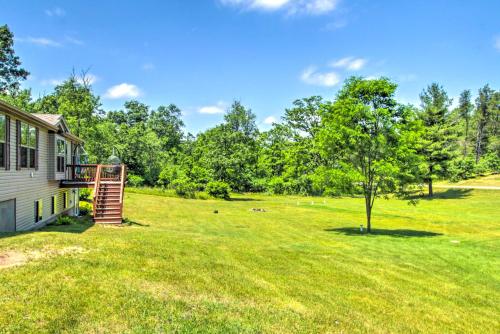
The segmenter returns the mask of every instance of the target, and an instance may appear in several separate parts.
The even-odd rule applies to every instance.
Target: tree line
[[[457,108],[451,108],[452,100],[441,85],[433,82],[420,93],[420,106],[404,105],[395,99],[397,85],[387,78],[369,80],[361,77],[348,78],[332,101],[316,96],[297,99],[268,131],[260,131],[256,122],[256,115],[239,101],[234,101],[220,124],[195,135],[186,132],[181,111],[174,103],[153,108],[137,100],[126,101],[120,110],[103,110],[100,98],[93,90],[85,72],[72,74],[49,94],[34,99],[30,89],[21,89],[19,83],[30,74],[21,67],[21,62],[14,52],[12,34],[6,26],[0,28],[0,98],[28,112],[63,114],[73,133],[85,140],[89,163],[104,163],[115,152],[129,168],[129,185],[170,188],[187,195],[210,188],[228,188],[237,192],[268,192],[276,194],[329,195],[352,194],[365,195],[368,223],[374,199],[387,193],[406,194],[426,183],[429,197],[433,195],[433,181],[437,179],[460,180],[500,170],[500,140],[499,136],[500,92],[485,85],[474,96],[469,89],[461,93]]]

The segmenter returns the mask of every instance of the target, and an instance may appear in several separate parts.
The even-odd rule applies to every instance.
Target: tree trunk
[[[371,233],[371,211],[372,209],[371,204],[371,200],[370,196],[366,196],[365,199],[366,214],[367,222],[367,233]]]
[[[433,197],[433,182],[432,178],[433,168],[431,165],[429,168],[428,188],[429,197]]]

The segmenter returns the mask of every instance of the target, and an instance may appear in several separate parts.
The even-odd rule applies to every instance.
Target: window
[[[64,209],[67,209],[69,207],[68,202],[69,198],[68,193],[67,191],[63,193],[63,201]]]
[[[56,150],[57,152],[57,172],[65,172],[65,166],[66,148],[66,144],[64,140],[58,139],[57,140]]]
[[[7,124],[5,115],[0,114],[0,167],[5,167],[6,143],[6,138],[7,130],[6,128]]]
[[[57,196],[55,195],[51,197],[51,215],[53,215],[57,213]]]
[[[21,168],[35,168],[35,164],[36,138],[36,128],[25,123],[21,123],[21,162],[20,164]]]
[[[40,222],[43,218],[43,203],[41,199],[37,201],[35,201],[35,223],[36,223]]]

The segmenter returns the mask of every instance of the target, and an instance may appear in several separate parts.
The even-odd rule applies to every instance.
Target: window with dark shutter
[[[16,120],[16,170],[20,170],[21,168],[21,122],[18,120]]]

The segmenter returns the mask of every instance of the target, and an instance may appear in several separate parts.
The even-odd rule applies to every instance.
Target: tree
[[[488,144],[489,135],[488,130],[488,126],[491,121],[491,109],[491,105],[492,99],[494,92],[487,84],[483,88],[479,89],[479,93],[476,102],[476,110],[477,126],[475,148],[475,156],[476,164],[478,164],[484,150]]]
[[[467,155],[467,150],[469,134],[470,121],[472,112],[474,107],[471,101],[471,94],[470,90],[465,90],[460,94],[459,103],[459,112],[460,116],[465,122],[464,136],[463,151],[463,156],[466,157]]]
[[[346,189],[360,188],[365,200],[367,231],[371,233],[371,217],[375,198],[393,192],[400,194],[405,192],[405,186],[413,180],[411,176],[417,172],[419,159],[417,154],[419,127],[415,114],[411,108],[399,106],[394,98],[397,85],[385,78],[370,80],[357,77],[349,78],[337,95],[337,100],[333,103],[325,104],[322,109],[322,127],[320,131],[319,140],[323,155],[334,163],[328,167],[343,176],[339,178],[346,183]]]
[[[432,83],[420,95],[422,109],[419,115],[425,127],[425,130],[423,138],[424,144],[422,148],[421,153],[425,158],[427,166],[426,180],[428,184],[429,197],[433,197],[433,179],[437,176],[445,176],[447,171],[447,164],[451,161],[455,154],[456,137],[456,130],[451,123],[449,110],[448,109],[452,101],[448,96],[444,88],[436,83]]]
[[[149,126],[158,136],[161,142],[163,150],[169,151],[180,146],[183,136],[183,130],[184,124],[181,118],[182,111],[174,104],[170,104],[169,106],[160,106],[155,110],[152,113],[149,119]]]
[[[30,73],[21,67],[21,62],[18,56],[16,56],[13,46],[14,42],[14,36],[7,25],[0,26],[0,94],[4,94],[11,91],[15,91],[19,89],[20,81],[25,80]]]
[[[234,102],[231,108],[225,115],[225,122],[198,135],[192,152],[194,163],[193,168],[198,167],[207,171],[207,174],[211,175],[215,181],[223,181],[229,184],[231,188],[237,191],[250,191],[257,172],[257,163],[258,151],[257,140],[258,132],[255,120],[255,116],[250,109],[246,109],[240,102]]]

